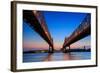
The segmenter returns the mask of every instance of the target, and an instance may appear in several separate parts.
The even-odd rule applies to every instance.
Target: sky
[[[60,49],[62,46],[64,42],[65,37],[66,37],[70,36],[72,32],[76,29],[85,17],[87,13],[83,13],[67,12],[61,12],[47,11],[43,11],[44,17],[50,33],[53,39],[54,43],[54,47],[56,50],[60,50]],[[39,36],[40,35],[36,33],[24,20],[23,23],[23,47],[25,51],[28,50],[43,50],[48,49],[49,45]],[[72,48],[77,48],[85,46],[89,46],[88,47],[90,46],[90,42],[91,38],[92,37],[88,36],[87,37],[71,45]]]

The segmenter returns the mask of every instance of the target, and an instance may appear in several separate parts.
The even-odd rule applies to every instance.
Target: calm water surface
[[[49,61],[56,61],[69,60],[84,60],[91,59],[91,52],[75,52],[65,53],[60,52],[56,53],[51,53],[53,54],[45,53],[24,53],[23,56],[23,62],[36,62]]]

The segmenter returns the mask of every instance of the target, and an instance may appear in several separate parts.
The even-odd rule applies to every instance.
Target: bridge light
[[[38,12],[34,10],[33,13],[36,14]]]
[[[47,33],[49,32],[45,31],[46,34],[49,34]]]

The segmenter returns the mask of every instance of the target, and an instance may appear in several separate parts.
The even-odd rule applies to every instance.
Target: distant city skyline
[[[64,42],[65,37],[66,37],[70,36],[73,31],[78,27],[83,20],[87,14],[87,13],[67,12],[59,12],[47,11],[43,11],[44,17],[50,33],[53,39],[54,43],[54,47],[56,50],[60,50],[60,47],[61,49]],[[30,50],[34,50],[38,49],[36,50],[43,50],[41,49],[46,50],[50,47],[49,46],[36,32],[24,21],[23,22],[23,47],[25,51]],[[85,46],[90,47],[91,41],[91,36],[89,36],[85,37],[86,38],[79,40],[81,41],[76,42],[71,45],[71,48],[77,48]]]

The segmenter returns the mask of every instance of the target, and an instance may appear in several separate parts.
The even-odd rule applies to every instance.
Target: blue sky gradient
[[[83,13],[67,12],[59,12],[47,11],[43,11],[43,12],[45,19],[47,25],[50,33],[53,39],[54,43],[54,45],[55,49],[59,50],[62,46],[64,42],[65,37],[66,37],[70,36],[73,31],[77,28],[85,17],[87,13]],[[31,28],[24,20],[23,23],[23,46],[25,50],[34,50],[34,48],[37,49],[42,49],[40,50],[44,49],[48,49],[48,45],[36,32],[32,29]],[[75,46],[75,48],[80,47],[86,45],[86,46],[90,46],[90,43],[91,37],[89,36],[85,38],[73,44],[72,45],[73,49]],[[27,48],[29,49],[26,49]]]

